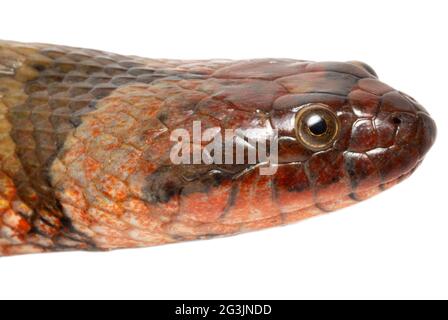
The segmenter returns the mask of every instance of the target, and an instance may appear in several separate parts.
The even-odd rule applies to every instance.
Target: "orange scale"
[[[48,238],[42,237],[42,235],[36,234],[30,233],[32,234],[28,234],[26,237],[28,243],[31,243],[45,247],[50,247],[54,246],[54,242],[53,240]]]
[[[123,202],[123,208],[128,211],[139,214],[144,214],[148,213],[149,209],[147,205],[144,201],[139,200],[139,199],[132,198]]]
[[[104,170],[107,172],[116,176],[123,181],[127,179],[131,175],[137,171],[140,167],[141,157],[141,152],[136,151],[132,148],[123,147],[122,149],[118,149],[111,153],[108,163],[104,165]]]
[[[128,199],[123,204],[123,208],[126,210],[120,218],[120,219],[129,224],[138,228],[149,230],[160,230],[163,223],[160,219],[153,216],[154,208],[142,201],[137,199]]]
[[[302,165],[286,165],[279,167],[274,181],[277,200],[277,202],[281,212],[286,213],[295,211],[305,207],[308,207],[314,203],[313,198],[313,194],[309,184],[308,178]]]
[[[118,216],[122,214],[124,210],[119,204],[110,199],[106,196],[102,192],[98,190],[97,182],[92,181],[87,187],[85,193],[88,202],[90,207],[100,208],[110,214],[116,215]]]
[[[112,118],[111,117],[110,122],[105,122],[105,131],[109,131],[113,134],[117,135],[120,133],[121,135],[126,134],[126,132],[132,131],[138,124],[135,118],[131,116],[125,111],[122,111],[114,115],[116,116]]]
[[[248,231],[256,231],[256,230],[269,228],[282,225],[283,223],[283,217],[279,215],[280,216],[276,216],[256,221],[252,222],[244,223],[241,228],[242,233],[243,232]]]
[[[137,213],[129,211],[125,211],[120,219],[130,225],[136,228],[144,230],[149,230],[153,232],[162,232],[162,224],[163,224],[160,220],[156,219],[149,214],[149,212],[142,213],[142,212]]]
[[[19,234],[23,235],[28,233],[31,229],[31,225],[28,223],[29,222],[12,210],[8,210],[2,215],[2,219],[4,223],[13,229]]]
[[[53,237],[59,234],[60,230],[59,228],[51,226],[45,223],[39,218],[34,223],[34,227],[41,233],[49,237]]]
[[[170,151],[178,142],[173,142],[169,140],[169,136],[165,135],[157,137],[153,139],[144,139],[148,142],[143,153],[143,157],[147,160],[152,161],[157,161],[164,155],[169,156]]]
[[[136,103],[131,104],[128,111],[130,115],[134,116],[134,117],[142,119],[154,116],[159,110],[160,109],[161,101],[155,97],[153,96],[145,96],[143,97],[139,97],[141,98],[134,102]]]
[[[117,201],[121,201],[125,199],[128,195],[128,189],[126,185],[122,181],[112,175],[106,174],[100,178],[99,183],[99,187],[101,191],[102,191],[109,197],[113,200]]]
[[[92,139],[92,137],[96,137],[104,133],[104,125],[101,121],[96,118],[92,116],[93,117],[84,118],[82,123],[80,127],[77,128],[74,132],[75,137],[87,140]]]
[[[172,221],[180,212],[180,199],[179,194],[171,198],[169,202],[166,203],[148,204],[149,209],[152,217],[155,218],[164,223]]]
[[[120,104],[124,100],[128,103],[133,106],[136,104],[144,105],[145,102],[153,102],[155,98],[153,95],[146,95],[148,96],[142,95],[137,93],[137,94],[132,95],[133,92],[129,92],[129,96],[124,92],[124,96],[122,96],[118,97],[118,101]],[[156,99],[156,101],[160,102],[160,100]],[[126,88],[121,89],[124,91],[124,89]]]
[[[90,226],[88,226],[76,221],[73,221],[73,227],[79,232],[88,237],[92,239],[98,235],[93,231],[92,230]]]
[[[24,237],[10,227],[4,224],[5,223],[0,223],[0,234],[1,238],[0,239],[4,239],[8,241],[9,242],[15,242],[19,243],[22,242],[23,238]]]
[[[220,186],[214,187],[212,186],[207,193],[199,192],[195,192],[188,194],[181,194],[180,201],[180,219],[184,219],[184,218],[204,223],[216,222],[224,212],[228,204],[232,186],[231,182],[221,182]]]
[[[41,209],[40,211],[39,209],[39,216],[46,221],[56,228],[63,228],[61,220],[63,218],[63,214],[61,212],[57,211],[50,211],[45,209]]]
[[[297,222],[312,217],[323,214],[324,212],[320,209],[314,205],[307,208],[304,208],[293,212],[287,213],[284,215],[283,219],[283,223],[286,224]]]
[[[127,232],[124,230],[118,230],[114,228],[101,224],[96,224],[91,227],[92,231],[96,233],[97,235],[102,236],[118,239],[125,239],[127,240],[131,238],[127,236]],[[96,236],[93,240],[96,242]]]
[[[118,204],[108,198],[103,196],[99,196],[96,201],[91,204],[102,209],[110,214],[112,214],[118,216],[122,215],[124,211],[122,207]]]
[[[114,93],[111,95],[101,99],[98,103],[97,106],[107,106],[109,112],[110,111],[119,111],[119,109],[122,109],[123,103],[122,97],[120,96],[118,96]]]
[[[144,198],[144,191],[143,191],[146,185],[147,181],[147,177],[148,175],[143,172],[142,173],[140,170],[135,173],[131,175],[126,179],[126,183],[129,189],[129,193],[133,196],[137,198]]]
[[[197,239],[197,237],[204,234],[202,230],[198,229],[201,223],[194,221],[178,221],[167,224],[164,228],[164,232],[175,238],[182,238],[179,240],[192,240]],[[206,226],[208,225],[203,225]]]
[[[92,158],[93,157],[86,156],[84,160],[84,166],[85,174],[86,178],[90,180],[92,179],[101,173],[101,163]]]
[[[179,93],[180,89],[180,88],[172,83],[170,83],[167,81],[160,81],[156,83],[155,83],[150,86],[151,87],[151,91],[157,96],[155,97],[161,100],[165,100],[168,97]],[[142,89],[146,90],[146,87]]]
[[[128,236],[132,239],[140,242],[144,242],[146,246],[147,245],[153,246],[154,245],[159,245],[171,242],[174,242],[175,240],[165,234],[156,233],[152,231],[147,231],[139,229],[134,229],[128,232]]]
[[[41,253],[46,251],[42,248],[37,246],[31,245],[23,245],[15,246],[17,245],[13,245],[11,246],[4,246],[6,247],[1,246],[0,251],[1,254],[6,255],[17,255],[35,253]]]
[[[0,172],[0,195],[5,198],[8,202],[12,201],[15,197],[17,192],[14,184],[13,180],[3,173]]]
[[[56,188],[55,193],[60,202],[69,204],[77,206],[79,208],[85,209],[87,206],[87,204],[82,191],[80,187],[73,183],[69,182],[65,182]]]
[[[121,220],[121,215],[120,217],[113,215],[112,215],[108,212],[95,208],[91,208],[88,210],[88,214],[92,216],[93,220],[97,221],[98,224],[101,224],[101,226],[107,226],[120,231],[126,230],[130,228],[129,224]]]
[[[67,148],[63,148],[63,153],[61,157],[61,158],[66,165],[71,163],[86,153],[86,148],[84,144],[80,141],[78,141],[71,145],[70,145],[68,149]]]
[[[97,221],[89,214],[88,214],[86,210],[78,208],[69,204],[62,202],[62,207],[63,205],[65,215],[74,223],[81,224],[79,225],[89,226],[93,224],[93,223]]]
[[[0,196],[0,214],[4,212],[10,208],[10,202],[8,201],[4,198]]]
[[[139,139],[140,139],[148,144],[155,139],[160,137],[167,133],[168,131],[167,127],[158,119],[154,118],[149,118],[148,120],[144,120],[140,125],[136,131],[135,134],[137,134]]]

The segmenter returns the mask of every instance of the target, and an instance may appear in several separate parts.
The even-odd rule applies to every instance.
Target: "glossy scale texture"
[[[91,50],[39,44],[25,44],[0,41],[0,255],[83,249],[96,250],[149,246],[233,234],[290,223],[347,206],[370,197],[396,184],[414,171],[434,142],[436,131],[435,124],[423,107],[410,97],[381,82],[370,67],[360,62],[315,62],[287,59],[264,59],[240,61],[219,60],[197,61],[159,60],[131,57]],[[170,135],[174,129],[183,128],[191,133],[193,121],[201,121],[202,128],[255,130],[260,135],[271,136],[276,128],[279,132],[279,165],[275,175],[262,176],[255,165],[174,165],[168,156],[173,145]],[[299,107],[310,104],[322,104],[329,108],[338,119],[340,126],[337,138],[326,150],[313,151],[297,141],[295,119]]]

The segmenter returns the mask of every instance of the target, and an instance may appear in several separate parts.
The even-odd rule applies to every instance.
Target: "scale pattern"
[[[96,250],[148,246],[232,234],[285,224],[344,207],[370,197],[407,177],[419,164],[435,139],[435,124],[426,111],[412,98],[380,82],[372,69],[363,63],[312,62],[288,59],[265,59],[241,61],[220,60],[194,61],[145,59],[90,50],[48,45],[0,42],[0,255],[79,249]],[[253,165],[204,164],[200,165],[173,165],[169,157],[173,142],[169,139],[173,130],[181,128],[191,133],[193,121],[201,121],[202,132],[209,128],[250,130],[256,128],[260,135],[271,136],[274,128],[279,130],[279,165],[276,174],[263,177]],[[291,122],[300,106],[309,103],[324,103],[334,111],[341,123],[341,134],[328,151],[312,152],[297,142]],[[197,146],[204,150],[205,144]]]

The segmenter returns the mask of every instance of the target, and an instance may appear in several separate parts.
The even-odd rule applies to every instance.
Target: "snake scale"
[[[290,59],[212,60],[189,61],[150,59],[61,46],[0,41],[0,256],[66,250],[103,250],[149,246],[228,235],[286,224],[345,207],[368,198],[400,182],[414,171],[434,142],[436,134],[435,124],[425,109],[411,97],[379,81],[372,68],[361,62],[316,62]],[[278,160],[272,175],[260,174],[261,158],[251,163],[174,163],[170,157],[173,147],[172,133],[179,128],[194,135],[194,122],[203,130],[216,128],[220,131],[235,129],[265,137],[276,137]],[[190,144],[202,151],[206,149],[205,143],[190,140]],[[240,144],[249,143],[240,138]]]

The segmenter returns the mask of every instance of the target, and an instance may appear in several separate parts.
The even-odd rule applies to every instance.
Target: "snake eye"
[[[339,122],[334,112],[325,105],[321,104],[309,104],[302,107],[296,115],[296,123],[295,127],[297,139],[307,148],[313,151],[319,151],[328,148],[335,140],[339,131]]]

